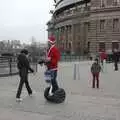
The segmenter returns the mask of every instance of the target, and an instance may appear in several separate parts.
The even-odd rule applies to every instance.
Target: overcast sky
[[[50,9],[51,9],[55,8],[53,6],[54,0],[0,0],[0,40],[11,39],[17,39],[23,41],[21,42],[26,42],[26,43],[30,41],[32,36],[34,36],[35,37],[37,41],[44,42],[47,40],[47,34],[46,30],[47,28],[46,24],[47,22],[51,17],[51,15],[49,13]]]

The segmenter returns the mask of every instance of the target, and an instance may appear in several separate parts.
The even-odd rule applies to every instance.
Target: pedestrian
[[[104,65],[104,60],[106,60],[107,59],[107,55],[105,51],[103,49],[100,54],[100,56],[101,64]]]
[[[103,73],[105,69],[106,72],[106,65],[107,55],[105,51],[103,49],[100,54],[100,59],[102,71]]]
[[[20,97],[23,86],[25,84],[26,87],[29,95],[32,96],[32,90],[29,84],[28,79],[28,71],[32,72],[33,74],[34,71],[30,66],[28,59],[28,51],[25,49],[24,48],[18,56],[17,59],[18,63],[17,61],[17,65],[19,72],[20,80],[19,85],[16,96],[16,101],[22,101],[21,97]]]
[[[101,69],[101,65],[100,67],[99,61],[100,60],[96,59],[95,60],[91,67],[91,71],[93,78],[92,84],[92,88],[95,88],[95,82],[98,89],[99,87],[99,76]],[[96,82],[97,82],[97,83],[96,84]]]
[[[114,70],[117,71],[118,71],[118,67],[119,57],[119,53],[117,49],[114,49],[113,54],[114,67]]]

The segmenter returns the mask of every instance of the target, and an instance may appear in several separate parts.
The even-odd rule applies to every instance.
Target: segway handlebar
[[[41,59],[38,63],[39,64],[42,66],[43,64],[46,65],[50,64],[50,60],[45,59]]]

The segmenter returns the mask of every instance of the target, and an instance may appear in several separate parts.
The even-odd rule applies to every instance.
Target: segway
[[[53,94],[52,91],[51,76],[51,70],[46,70],[44,74],[45,80],[45,82],[49,85],[47,86],[49,87],[45,88],[44,93],[44,97],[47,101],[55,103],[61,103],[65,101],[66,95],[65,90],[62,88],[58,88]],[[46,66],[46,62],[44,61],[40,61],[39,64],[40,64],[44,63]]]

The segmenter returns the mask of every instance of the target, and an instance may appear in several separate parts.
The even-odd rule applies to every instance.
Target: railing
[[[88,7],[83,7],[78,9],[70,10],[68,10],[68,11],[61,14],[57,16],[56,16],[55,20],[59,20],[58,21],[63,19],[72,18],[70,17],[78,15],[83,16],[88,16],[89,15],[90,7],[91,6],[86,6]]]
[[[85,56],[73,55],[62,55],[61,58],[61,62],[64,61],[64,62],[68,62],[69,61],[70,62],[75,61],[79,61],[88,60],[89,58],[89,56]]]
[[[0,77],[9,76],[10,75],[14,75],[18,74],[17,63],[17,57],[13,57],[9,56],[11,57],[0,57]],[[36,62],[31,62],[31,66],[36,72],[37,70],[37,66]]]

